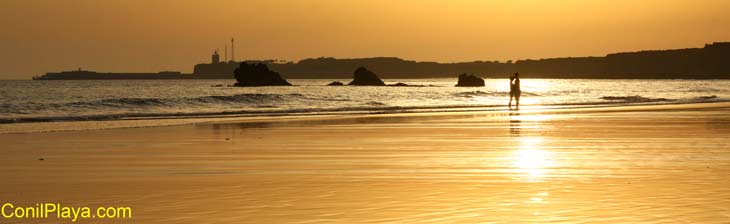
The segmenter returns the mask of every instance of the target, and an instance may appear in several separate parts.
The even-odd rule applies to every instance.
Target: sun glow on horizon
[[[679,0],[660,1],[606,0],[583,1],[577,0],[546,1],[524,0],[496,1],[464,0],[457,1],[317,0],[245,1],[236,0],[208,1],[123,0],[105,1],[84,0],[68,1],[0,0],[0,24],[3,28],[0,56],[0,73],[30,76],[52,71],[74,69],[80,67],[107,72],[192,71],[194,64],[206,61],[214,49],[223,50],[232,36],[236,38],[236,58],[262,60],[270,59],[291,60],[324,57],[349,58],[390,56],[419,61],[453,62],[533,59],[562,57],[601,56],[611,53],[642,50],[699,47],[711,42],[726,41],[730,38],[730,14],[726,13],[730,1],[716,0],[689,1]],[[675,32],[682,35],[665,35]]]

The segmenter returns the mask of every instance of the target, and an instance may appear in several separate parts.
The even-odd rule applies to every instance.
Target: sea
[[[486,79],[486,87],[455,87],[456,79],[452,78],[437,79],[389,79],[383,80],[389,84],[400,82],[415,86],[400,87],[326,86],[329,82],[338,81],[345,83],[351,80],[315,79],[296,79],[288,80],[295,86],[265,87],[232,87],[234,80],[0,80],[0,123],[114,120],[118,119],[191,117],[202,116],[265,116],[362,113],[402,113],[428,111],[506,110],[509,99],[509,81],[505,79]],[[522,95],[519,103],[522,109],[541,108],[596,107],[626,105],[674,104],[730,101],[730,80],[627,80],[605,79],[532,79],[526,78],[521,80]]]

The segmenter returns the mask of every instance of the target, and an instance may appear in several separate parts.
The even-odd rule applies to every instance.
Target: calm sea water
[[[416,110],[501,109],[507,104],[509,87],[507,79],[487,79],[485,87],[454,87],[456,79],[414,79],[384,80],[388,83],[402,82],[425,87],[378,87],[324,86],[333,80],[289,80],[297,86],[283,87],[228,87],[234,80],[135,80],[23,81],[0,81],[0,123],[35,122],[66,120],[104,120],[134,117],[156,117],[210,115],[259,115],[315,113],[348,113],[359,112],[372,113],[412,111]],[[730,100],[730,80],[620,80],[560,79],[523,79],[521,106],[582,107],[623,104],[667,104],[724,101]],[[336,80],[346,82],[350,80]]]

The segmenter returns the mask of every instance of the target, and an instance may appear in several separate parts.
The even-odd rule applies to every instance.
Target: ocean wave
[[[249,104],[266,103],[289,100],[293,98],[304,98],[303,94],[235,94],[237,95],[213,96],[208,96],[193,98],[185,98],[184,101],[191,101],[205,103],[245,103]]]
[[[134,107],[141,106],[165,106],[170,104],[164,99],[152,98],[113,98],[111,99],[104,99],[96,101],[86,102],[77,102],[67,103],[67,105],[72,106],[98,106],[119,107],[136,106]]]
[[[686,91],[687,92],[705,93],[710,92],[720,92],[720,90],[715,88],[706,87],[703,87],[699,88],[693,88]]]
[[[315,94],[283,93],[279,94],[257,93],[247,93],[228,95],[211,95],[195,97],[141,98],[113,98],[71,102],[58,102],[46,103],[34,102],[12,103],[0,102],[0,123],[71,121],[130,119],[145,117],[161,118],[166,117],[208,116],[251,116],[282,115],[304,113],[394,113],[423,110],[446,110],[494,108],[504,107],[509,96],[509,91],[467,91],[448,94],[432,93],[417,95],[395,95],[400,98],[350,96],[342,94]],[[589,99],[579,98],[572,100],[553,100],[548,92],[542,96],[528,92],[521,92],[524,97],[536,96],[546,99],[538,106],[569,107],[585,107],[642,104],[665,104],[711,102],[722,102],[730,99],[709,94],[675,99],[659,98],[651,98],[637,95],[633,96],[619,96],[609,95],[601,97],[594,96]],[[397,101],[407,97],[408,101]],[[494,97],[494,99],[484,99],[487,97]]]
[[[0,115],[9,114],[21,115],[43,113],[60,113],[75,114],[84,113],[88,111],[97,111],[101,112],[118,111],[122,112],[129,111],[148,111],[171,110],[178,110],[188,108],[214,108],[220,106],[251,108],[261,108],[274,107],[285,102],[300,102],[309,100],[313,100],[306,97],[301,94],[270,94],[249,93],[245,94],[225,95],[219,95],[185,98],[113,98],[85,101],[49,103],[31,102],[27,102],[20,104],[10,104],[4,103],[0,104]]]
[[[712,96],[703,96],[695,97],[695,99],[704,100],[716,99],[719,98],[715,95],[710,95]]]
[[[290,109],[274,108],[263,110],[238,110],[206,112],[164,112],[142,113],[124,113],[97,115],[44,116],[4,117],[0,117],[0,124],[5,123],[57,122],[62,121],[97,121],[127,119],[148,119],[171,118],[190,118],[214,116],[233,116],[237,117],[258,116],[278,116],[306,114],[361,114],[384,113],[395,113],[414,112],[426,110],[431,112],[446,111],[459,111],[459,109],[473,111],[475,110],[480,111],[499,110],[506,105],[447,105],[425,106],[388,106],[383,103],[375,101],[370,101],[364,106],[329,108],[306,108]],[[649,101],[633,97],[628,97],[629,101],[618,100],[590,102],[559,103],[539,105],[558,108],[622,106],[623,105],[648,105],[719,102],[730,102],[730,99],[725,99],[714,96],[704,96],[695,98],[678,100],[671,100]],[[637,103],[636,100],[644,100]],[[616,97],[622,99],[627,97]]]
[[[650,98],[644,97],[637,95],[633,96],[604,96],[599,98],[603,100],[613,101],[630,102],[630,103],[639,102],[655,102],[670,101],[674,101],[673,99],[659,98]]]
[[[503,91],[490,91],[486,92],[480,91],[467,91],[469,92],[465,92],[455,93],[454,96],[461,97],[465,97],[469,98],[476,97],[488,96],[497,97],[509,97],[510,93],[511,92]],[[523,96],[540,96],[540,95],[528,92],[522,91],[520,95]]]
[[[237,94],[235,95],[219,95],[190,98],[115,98],[92,101],[86,101],[44,105],[37,105],[35,106],[58,107],[112,107],[119,108],[160,107],[168,107],[183,106],[191,104],[255,104],[272,103],[289,100],[296,98],[303,98],[304,96],[300,94]]]
[[[386,103],[375,101],[370,101],[366,103],[365,104],[365,105],[378,106],[383,106],[387,105]]]
[[[179,118],[193,117],[214,116],[225,116],[229,115],[238,116],[252,116],[281,115],[304,114],[309,113],[313,114],[336,113],[375,113],[385,111],[399,111],[425,109],[442,109],[455,108],[486,107],[482,105],[477,106],[473,105],[434,106],[409,107],[393,106],[382,106],[375,101],[375,105],[356,107],[324,108],[310,108],[288,109],[252,110],[219,111],[217,112],[170,112],[148,113],[122,113],[98,115],[80,115],[58,116],[47,116],[4,118],[0,117],[0,124],[7,123],[51,122],[68,121],[100,121],[107,120],[130,119]]]

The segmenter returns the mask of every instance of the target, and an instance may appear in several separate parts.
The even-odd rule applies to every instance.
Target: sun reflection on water
[[[528,181],[535,182],[543,181],[548,174],[550,168],[555,165],[552,152],[549,151],[542,148],[542,146],[544,139],[540,137],[524,137],[519,139],[519,148],[514,152],[512,160],[513,162],[513,166],[520,175],[520,178],[523,178]]]

